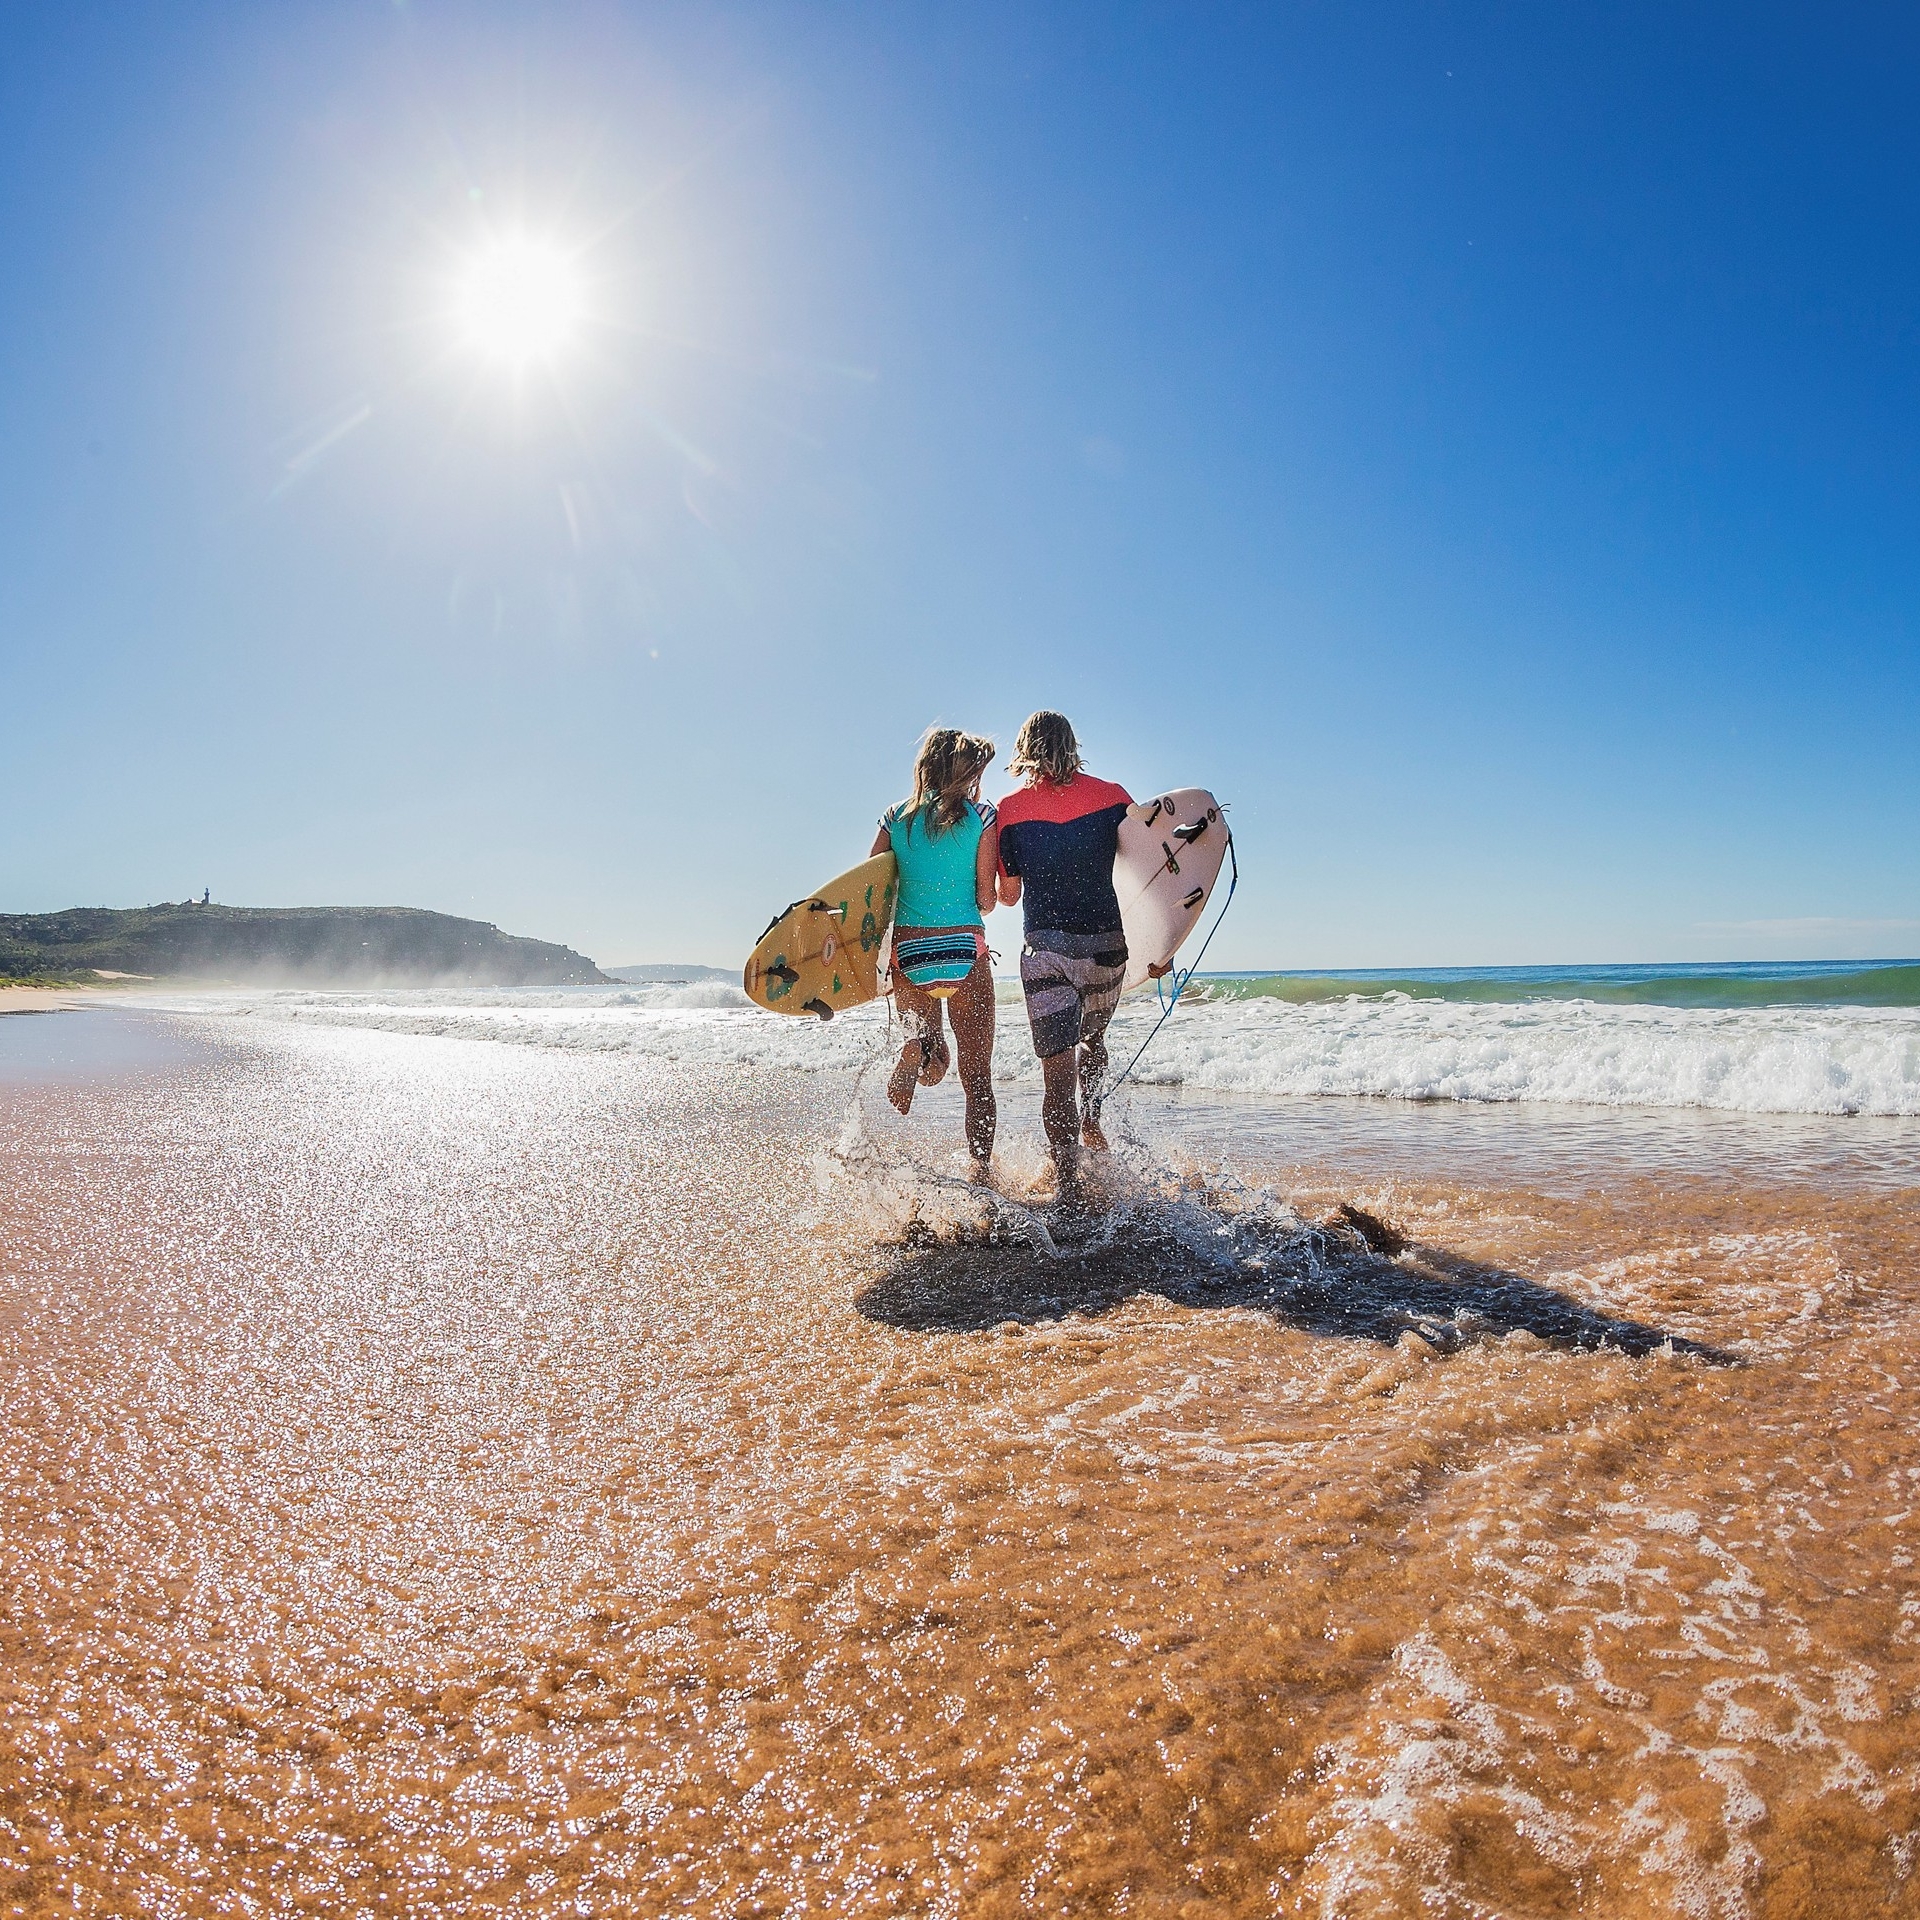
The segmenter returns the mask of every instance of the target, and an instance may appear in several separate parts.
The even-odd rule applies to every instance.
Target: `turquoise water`
[[[1411,998],[1484,1003],[1520,1003],[1555,1000],[1660,1006],[1721,1008],[1833,1006],[1920,1007],[1920,960],[1723,963],[1407,969],[1216,974],[1199,976],[1213,997],[1235,999],[1270,998],[1297,1004],[1401,994]]]

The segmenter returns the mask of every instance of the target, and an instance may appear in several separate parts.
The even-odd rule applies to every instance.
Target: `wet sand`
[[[873,1205],[823,1203],[810,1148],[840,1131],[849,1081],[340,1030],[181,1027],[125,1076],[17,1075],[0,1092],[0,1892],[16,1913],[1892,1915],[1920,1910],[1920,1441],[1920,1188],[1904,1180],[1912,1136],[1868,1133],[1858,1179],[1842,1143],[1732,1158],[1587,1145],[1529,1155],[1507,1134],[1340,1119],[1137,1102],[1178,1204],[1087,1259],[881,1232]],[[1204,1168],[1222,1149],[1316,1219],[1344,1200],[1392,1222],[1413,1244],[1392,1260],[1344,1237],[1244,1239],[1248,1194]]]

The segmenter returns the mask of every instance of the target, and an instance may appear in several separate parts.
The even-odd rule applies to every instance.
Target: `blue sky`
[[[1920,144],[1911,110],[1920,28],[1893,7],[497,7],[363,4],[10,10],[0,32],[0,730],[7,775],[0,908],[178,899],[431,905],[625,960],[735,961],[784,902],[861,854],[930,720],[1011,734],[1032,705],[1069,711],[1098,770],[1135,788],[1202,782],[1230,800],[1248,879],[1215,951],[1223,965],[1368,965],[1909,954],[1918,951]],[[460,336],[450,289],[508,232],[564,253],[585,311],[552,360],[507,369]]]

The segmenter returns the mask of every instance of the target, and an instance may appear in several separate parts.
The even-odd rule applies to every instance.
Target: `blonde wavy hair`
[[[1083,764],[1074,730],[1065,715],[1046,709],[1031,714],[1019,731],[1009,765],[1009,774],[1025,782],[1040,778],[1057,785],[1068,783],[1082,770]]]
[[[930,727],[919,744],[913,770],[913,792],[906,811],[927,813],[929,832],[948,831],[962,819],[974,784],[994,758],[997,750],[993,740],[948,727]]]

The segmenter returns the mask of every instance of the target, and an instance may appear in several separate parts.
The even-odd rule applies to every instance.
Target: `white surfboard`
[[[1114,877],[1129,954],[1123,991],[1137,987],[1169,969],[1181,945],[1201,920],[1224,862],[1230,836],[1218,801],[1204,789],[1175,789],[1140,802],[1119,825]]]

